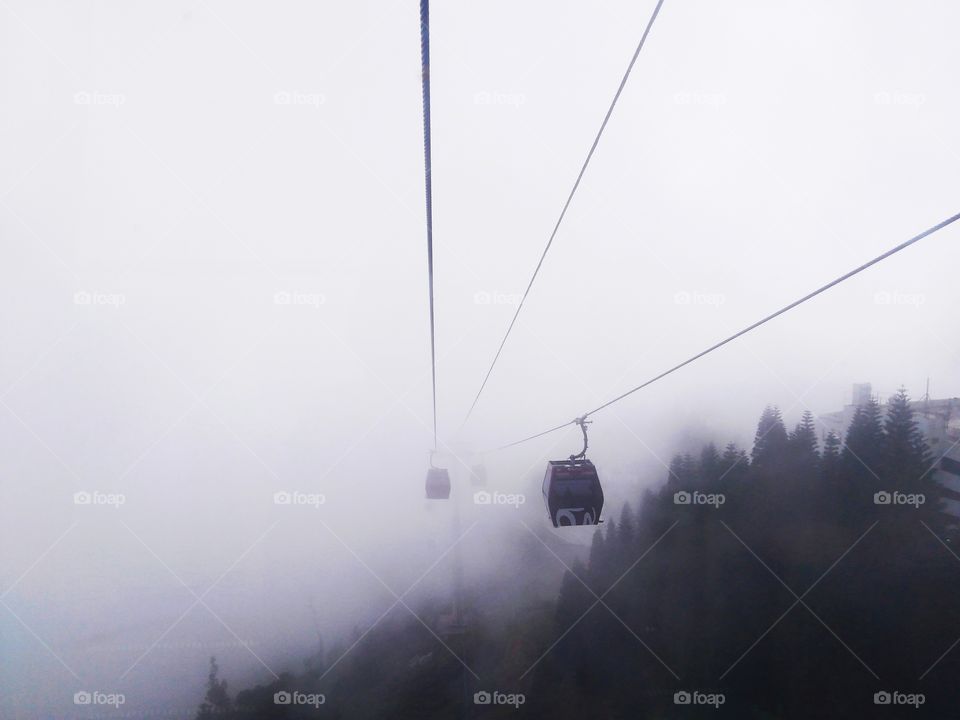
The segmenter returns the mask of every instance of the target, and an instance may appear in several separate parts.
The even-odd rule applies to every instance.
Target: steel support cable
[[[646,40],[652,26],[658,15],[664,0],[658,1],[622,78],[616,92],[570,192],[531,277],[478,391],[461,425],[461,431],[472,414],[500,356],[547,254],[590,162],[611,116]]]
[[[840,276],[793,302],[785,306],[678,364],[617,396],[601,405],[572,420],[514,442],[495,448],[491,451],[504,449],[515,446],[559,430],[570,425],[579,424],[591,416],[642,389],[656,382],[768,322],[880,262],[959,220],[959,212],[852,270]]]
[[[424,145],[427,246],[430,342],[432,377],[432,400],[434,452],[437,448],[437,413],[434,293],[433,262],[432,193],[431,123],[430,104],[430,61],[429,38],[429,0],[421,0],[420,7],[422,77],[422,90]]]

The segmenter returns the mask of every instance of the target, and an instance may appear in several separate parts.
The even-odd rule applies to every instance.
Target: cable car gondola
[[[428,470],[425,485],[425,493],[427,499],[445,500],[450,498],[451,487],[448,469],[435,467],[431,456],[431,466]]]
[[[583,525],[595,525],[601,522],[600,517],[604,501],[604,496],[596,468],[590,460],[586,459],[587,441],[586,420],[579,418],[576,423],[581,427],[584,438],[584,449],[577,455],[573,455],[567,460],[553,460],[548,462],[542,488],[544,500],[551,521],[554,527],[561,527]]]

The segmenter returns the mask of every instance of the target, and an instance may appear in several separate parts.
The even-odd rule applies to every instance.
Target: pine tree
[[[813,473],[819,463],[820,459],[813,415],[810,411],[804,411],[801,421],[789,435],[788,440],[791,461],[800,472]]]
[[[735,443],[731,442],[726,445],[720,460],[720,467],[721,471],[718,480],[721,488],[735,488],[746,478],[751,464],[745,451],[737,447]]]
[[[606,587],[610,573],[611,561],[609,557],[608,544],[603,532],[598,529],[593,535],[585,577],[594,592],[601,593]]]
[[[636,525],[635,532],[638,544],[645,548],[669,526],[673,519],[671,514],[664,511],[664,507],[658,500],[659,494],[648,488],[641,497],[636,515]]]
[[[682,485],[683,465],[682,456],[679,454],[675,454],[672,458],[668,468],[668,474],[667,483],[670,488],[674,486],[678,487]]]
[[[813,483],[814,490],[811,494],[811,499],[815,514],[820,522],[832,527],[836,527],[843,511],[843,503],[848,490],[844,483],[841,455],[842,443],[837,434],[831,431],[823,440],[823,450],[817,474],[817,482]]]
[[[777,469],[782,463],[788,444],[787,433],[779,409],[768,405],[764,410],[759,420],[751,457],[753,466],[760,470]]]
[[[218,667],[215,657],[211,657],[207,685],[207,689],[204,703],[200,705],[197,716],[197,720],[208,720],[217,716],[221,716],[230,710],[231,703],[227,688],[227,680],[218,680]]]
[[[834,431],[830,431],[824,440],[824,446],[821,460],[820,471],[820,476],[824,483],[829,486],[836,486],[840,476],[841,458],[840,454],[841,446],[841,441]]]
[[[679,489],[689,489],[698,485],[699,475],[699,469],[692,455],[688,453],[675,455],[671,461],[668,471],[668,484],[672,487]]]
[[[620,517],[619,528],[619,540],[621,548],[628,551],[633,545],[635,538],[635,526],[632,509],[628,501],[623,507]]]
[[[771,501],[780,504],[789,517],[789,508],[793,509],[792,517],[799,523],[808,523],[817,517],[822,508],[822,499],[817,497],[815,486],[818,476],[817,470],[820,462],[820,458],[813,416],[810,411],[805,411],[801,420],[788,435],[786,452],[776,486],[770,489],[772,494]]]
[[[883,441],[879,407],[872,398],[867,404],[857,408],[848,430],[841,456],[841,474],[839,495],[841,521],[850,526],[860,526],[858,518],[866,513],[873,505],[873,493],[883,489],[879,473],[882,463],[881,456]]]
[[[908,492],[921,486],[930,467],[929,449],[919,429],[908,397],[904,388],[900,388],[898,392],[889,402],[884,423],[884,433],[881,454],[883,462],[884,479],[890,482],[891,486],[904,492]]]
[[[565,572],[562,580],[555,611],[555,626],[565,631],[582,616],[589,606],[592,597],[579,578],[584,578],[586,571],[581,562],[576,561],[571,569]],[[575,650],[571,654],[576,655]],[[563,649],[569,651],[568,647]]]
[[[929,448],[920,430],[905,389],[901,388],[889,402],[884,423],[884,432],[881,452],[882,462],[882,476],[888,490],[915,495],[923,495],[925,501],[918,508],[925,522],[934,524],[942,529],[944,519],[941,515],[943,503],[941,489],[933,478],[931,471],[932,467]]]
[[[880,409],[875,400],[871,399],[867,404],[857,408],[846,437],[843,451],[841,455],[845,468],[856,477],[870,477],[875,480],[879,477],[878,470],[882,462],[883,434],[880,419]]]
[[[733,442],[729,442],[725,447],[720,459],[720,473],[717,483],[711,491],[723,493],[728,501],[725,507],[726,514],[733,513],[737,515],[746,511],[749,504],[749,499],[753,494],[748,480],[750,473],[750,461],[745,451],[741,449]]]
[[[602,532],[598,531],[593,533],[588,562],[588,569],[592,574],[598,571],[603,560],[605,552],[605,540]]]
[[[606,522],[605,545],[608,551],[607,555],[609,560],[610,555],[618,545],[619,541],[619,535],[617,526],[615,520],[611,519]]]
[[[722,473],[721,464],[721,457],[715,445],[711,442],[706,445],[703,449],[700,456],[700,475],[703,481],[706,485],[711,487],[715,485]]]
[[[316,648],[312,655],[305,659],[304,663],[307,674],[317,677],[323,674],[326,669],[326,656],[325,643],[323,637],[318,631],[317,643]]]

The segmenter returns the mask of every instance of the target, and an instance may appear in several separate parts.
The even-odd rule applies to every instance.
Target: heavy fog
[[[454,486],[448,503],[423,499],[432,439],[418,7],[398,0],[271,4],[209,0],[144,3],[5,0],[0,6],[0,249],[0,407],[2,716],[88,717],[75,692],[123,693],[125,712],[191,717],[202,697],[211,655],[235,691],[299,668],[318,643],[350,642],[387,613],[415,613],[420,603],[450,596],[459,563],[470,588],[523,584],[534,567],[560,578],[565,566],[533,537],[589,546],[593,528],[553,530],[539,497],[545,462],[581,450],[576,426],[503,451],[480,454],[574,418],[958,211],[957,7],[945,2],[665,2],[507,345],[468,423],[466,415],[655,3],[435,3],[430,7],[439,464],[450,469]],[[662,484],[671,454],[708,440],[749,447],[760,410],[775,403],[789,423],[849,404],[851,383],[868,381],[883,398],[902,385],[916,398],[960,396],[956,227],[950,227],[592,418],[589,444],[613,513],[639,489]],[[518,508],[475,505],[468,469],[483,462],[490,490],[524,495]]]

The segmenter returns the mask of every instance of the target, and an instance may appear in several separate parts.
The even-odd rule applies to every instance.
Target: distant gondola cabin
[[[425,490],[427,499],[448,499],[450,495],[451,485],[448,470],[443,468],[429,468],[426,479]]]

